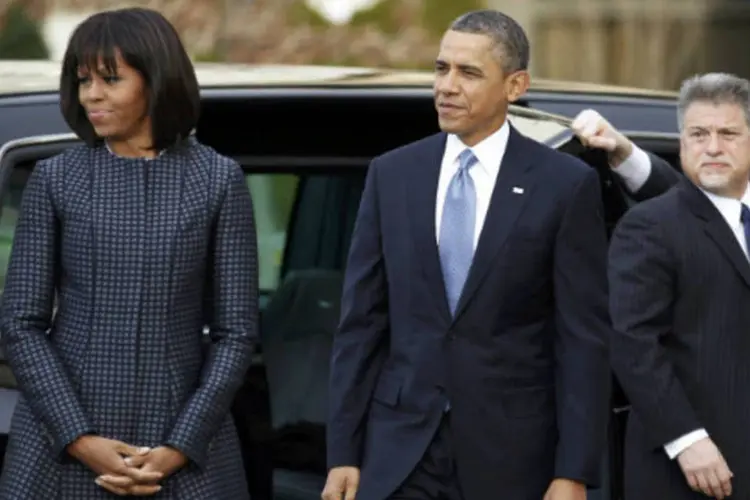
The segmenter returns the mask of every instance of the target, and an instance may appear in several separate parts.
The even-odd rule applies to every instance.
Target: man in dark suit
[[[611,314],[615,329],[611,349],[614,369],[632,404],[626,443],[626,500],[674,500],[702,498],[750,498],[750,397],[747,388],[750,383],[750,266],[747,255],[750,221],[748,178],[750,174],[750,82],[731,75],[709,74],[688,79],[682,86],[679,104],[682,168],[687,177],[666,194],[638,205],[623,217],[613,236],[610,253]]]
[[[486,10],[467,14],[456,20],[444,36],[436,64],[435,101],[442,132],[377,157],[370,167],[352,240],[343,293],[341,325],[334,342],[331,372],[331,395],[327,445],[330,472],[322,498],[356,500],[412,499],[487,500],[585,500],[587,486],[597,485],[600,476],[599,463],[605,444],[610,384],[607,339],[610,327],[607,311],[606,260],[607,244],[597,172],[580,161],[521,136],[506,120],[507,106],[527,90],[529,48],[526,36],[516,22],[499,12]]]

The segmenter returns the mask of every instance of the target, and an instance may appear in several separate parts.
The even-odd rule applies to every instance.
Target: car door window
[[[287,238],[299,182],[299,175],[288,173],[251,173],[246,175],[246,181],[253,199],[258,249],[258,277],[261,294],[268,294],[278,287],[281,274]]]
[[[46,158],[59,153],[75,144],[80,144],[79,138],[72,134],[56,134],[52,135],[24,138],[9,142],[0,147],[0,294],[5,285],[5,280],[16,226],[19,214],[23,191],[36,161]]]
[[[31,171],[31,168],[16,168],[10,175],[8,188],[3,197],[0,215],[0,292],[4,287],[7,268],[13,241],[13,238],[19,214],[22,192]]]
[[[296,215],[287,251],[284,272],[286,273],[313,267],[325,269],[342,271],[345,266],[350,241],[365,181],[365,168],[352,168],[343,170],[334,171],[326,175],[310,175],[305,178],[298,199],[299,209]]]

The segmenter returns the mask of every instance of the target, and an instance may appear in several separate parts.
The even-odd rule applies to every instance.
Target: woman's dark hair
[[[147,91],[148,114],[151,120],[153,142],[152,149],[159,151],[174,145],[187,138],[196,125],[200,114],[200,101],[199,88],[194,68],[174,27],[159,12],[141,8],[128,8],[97,13],[82,22],[73,32],[63,59],[60,86],[60,103],[62,114],[70,127],[83,141],[92,146],[100,141],[79,100],[79,68],[85,68],[92,72],[98,72],[100,63],[113,75],[116,70],[116,56],[118,52],[126,64],[138,71],[144,79]]]

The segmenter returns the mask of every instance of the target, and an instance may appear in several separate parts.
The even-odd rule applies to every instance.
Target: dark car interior
[[[438,131],[431,100],[402,97],[395,91],[344,99],[339,95],[315,99],[271,92],[256,99],[208,99],[196,133],[199,140],[236,159],[244,167],[249,188],[254,197],[258,230],[262,316],[257,356],[237,396],[232,410],[242,442],[246,470],[253,500],[318,500],[326,474],[325,433],[329,357],[339,312],[339,299],[348,248],[369,160],[377,154]],[[0,234],[3,260],[11,243],[23,188],[34,163],[71,145],[59,143],[18,148],[0,162]],[[600,174],[608,232],[632,203],[621,189],[602,152],[585,149],[578,141],[572,140],[562,148],[589,163]],[[598,498],[619,499],[623,428],[628,402],[617,391],[613,399],[613,416],[605,487]],[[661,155],[678,167],[675,140],[639,138],[640,145]],[[7,262],[0,262],[1,287]]]

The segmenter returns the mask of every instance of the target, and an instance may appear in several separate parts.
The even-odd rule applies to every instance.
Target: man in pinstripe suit
[[[609,261],[611,315],[616,329],[611,348],[614,368],[633,406],[626,441],[626,500],[676,500],[700,498],[750,498],[750,368],[750,266],[747,253],[750,234],[750,193],[747,186],[750,173],[750,82],[728,74],[708,74],[688,79],[682,86],[679,105],[682,168],[687,177],[666,194],[640,204],[623,217],[612,238]]]

